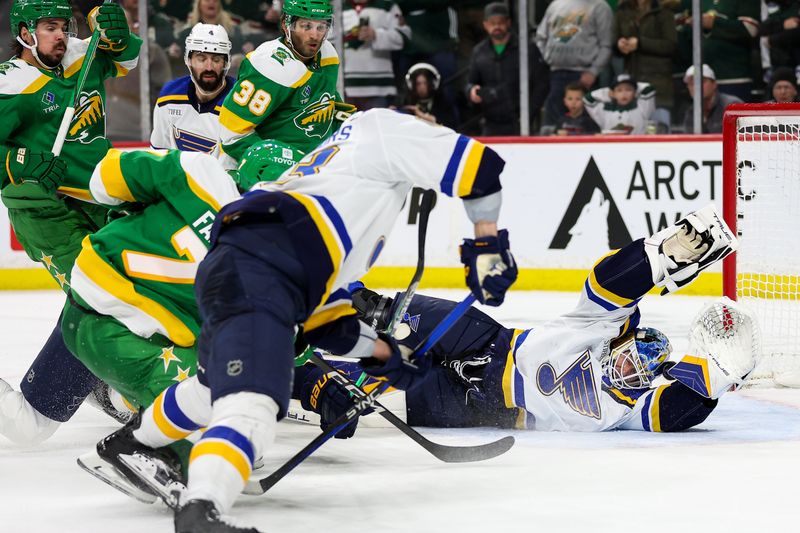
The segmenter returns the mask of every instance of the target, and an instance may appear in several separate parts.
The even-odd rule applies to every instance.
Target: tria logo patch
[[[55,102],[55,96],[52,92],[48,91],[42,95],[41,102],[43,106],[43,112],[46,114],[50,113],[59,109],[60,105]]]
[[[82,92],[79,99],[76,107],[75,114],[70,124],[66,141],[77,141],[83,144],[88,144],[99,138],[105,137],[105,114],[103,101],[98,91],[95,90],[89,93]]]
[[[335,110],[334,99],[333,95],[326,92],[317,101],[312,103],[307,106],[295,117],[293,121],[296,127],[304,132],[309,137],[326,138],[331,129]]]

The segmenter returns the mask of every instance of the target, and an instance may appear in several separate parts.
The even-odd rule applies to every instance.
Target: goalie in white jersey
[[[690,332],[690,353],[667,360],[672,348],[666,336],[656,329],[639,327],[639,300],[656,285],[671,292],[689,283],[701,271],[734,250],[738,243],[711,205],[692,214],[650,238],[638,240],[602,258],[589,273],[576,309],[556,319],[527,330],[505,327],[477,309],[471,309],[431,350],[435,366],[420,385],[405,394],[405,411],[409,425],[443,427],[500,426],[552,431],[600,431],[618,429],[657,431],[681,431],[702,423],[717,405],[716,399],[734,385],[741,385],[753,367],[758,350],[758,332],[754,319],[732,302],[714,302],[697,317]],[[454,302],[416,295],[407,312],[400,345],[414,346],[454,307]],[[392,311],[392,305],[376,293],[363,288],[353,291],[353,301],[362,318],[380,328]],[[329,362],[357,377],[358,370],[350,364]],[[321,373],[309,365],[304,371]]]
[[[224,26],[211,24],[197,23],[186,38],[184,60],[190,74],[168,82],[162,89],[153,112],[153,129],[150,142],[153,149],[176,149],[184,151],[197,151],[219,156],[220,126],[219,119],[222,103],[236,82],[227,73],[231,64],[230,56],[231,44]]]
[[[490,147],[446,129],[383,108],[353,115],[328,141],[282,175],[276,183],[258,183],[247,195],[219,210],[212,232],[212,247],[198,269],[195,285],[203,326],[199,339],[198,374],[163,392],[139,419],[100,442],[97,447],[127,455],[160,447],[183,438],[203,426],[208,428],[192,449],[184,504],[176,515],[176,531],[253,531],[226,525],[218,515],[228,511],[250,475],[255,458],[262,456],[274,437],[276,422],[285,416],[293,386],[295,325],[303,325],[307,341],[331,352],[361,358],[364,371],[405,390],[424,376],[426,366],[405,360],[394,340],[375,331],[356,318],[347,286],[365,274],[374,264],[413,186],[432,188],[463,199],[467,214],[475,226],[475,239],[464,239],[460,257],[468,267],[467,283],[478,300],[489,305],[499,305],[517,273],[505,231],[496,228],[502,198],[499,176],[505,163]]]

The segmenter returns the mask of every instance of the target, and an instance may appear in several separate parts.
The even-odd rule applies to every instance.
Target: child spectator
[[[648,83],[638,83],[628,74],[619,74],[611,87],[598,89],[584,96],[584,103],[588,113],[601,129],[601,133],[628,134],[644,134],[649,121],[655,109],[655,90]]]
[[[794,68],[784,67],[778,67],[773,72],[770,81],[770,94],[773,98],[768,102],[787,103],[798,102],[798,91],[796,74]]]
[[[563,103],[567,110],[565,114],[557,118],[554,129],[554,133],[561,136],[574,135],[582,135],[595,134],[600,132],[600,128],[588,114],[584,108],[583,99],[586,93],[585,87],[580,82],[574,82],[565,86],[563,99]]]

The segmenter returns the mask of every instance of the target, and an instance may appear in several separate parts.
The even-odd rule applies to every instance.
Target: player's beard
[[[215,92],[222,84],[224,73],[218,73],[211,71],[204,71],[199,74],[195,73],[195,81],[200,89],[207,93]],[[210,74],[214,76],[213,80],[205,78],[205,76]]]
[[[41,52],[41,50],[37,49],[37,54],[40,61],[45,65],[50,68],[54,68],[59,66],[64,56],[66,51],[66,47],[56,47],[51,54],[45,54]]]

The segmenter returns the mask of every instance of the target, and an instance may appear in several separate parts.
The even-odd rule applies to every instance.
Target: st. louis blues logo
[[[560,390],[563,399],[570,408],[582,415],[598,419],[602,418],[599,401],[594,379],[589,351],[587,350],[560,375],[556,375],[555,370],[549,362],[541,365],[537,372],[536,383],[539,390],[542,394],[549,396]]]
[[[419,326],[421,315],[419,314],[413,315],[413,316],[406,312],[402,318],[401,322],[406,322],[409,326],[413,332],[417,332]]]

